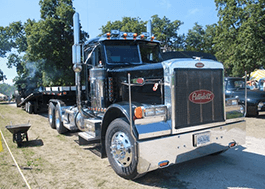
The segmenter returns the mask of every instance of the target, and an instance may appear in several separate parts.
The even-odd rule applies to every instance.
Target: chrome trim
[[[245,117],[247,113],[247,71],[245,71]]]
[[[171,133],[171,129],[170,125],[166,122],[155,122],[157,123],[152,123],[144,125],[135,125],[136,129],[138,133],[138,139],[140,140],[154,137],[158,137],[166,135],[170,135]]]
[[[123,168],[128,167],[132,161],[133,158],[132,158],[134,154],[133,153],[133,148],[134,144],[131,144],[129,137],[123,132],[117,131],[113,136],[111,140],[110,149],[110,153],[112,154],[112,158],[113,158],[117,165]]]
[[[220,126],[222,126],[226,124],[226,122],[217,122],[213,123],[205,124],[201,125],[197,125],[192,127],[188,127],[179,129],[175,129],[174,132],[174,134],[178,134],[182,133],[189,132],[196,130],[208,129],[209,128]]]
[[[194,63],[198,62],[198,60],[188,59],[189,58],[185,59],[181,58],[183,59],[174,59],[162,62],[162,64],[164,71],[164,86],[165,104],[167,107],[167,115],[168,121],[171,125],[172,131],[172,133],[179,133],[183,131],[181,130],[186,130],[190,131],[194,130],[194,127],[181,129],[177,129],[177,130],[174,128],[175,124],[175,108],[172,108],[177,105],[175,101],[175,92],[173,91],[178,90],[175,88],[174,75],[174,69],[177,68],[183,68],[188,69],[186,68],[199,69],[224,69],[223,65],[219,62],[211,60],[202,59],[201,61],[204,65],[204,67],[202,68],[197,68]],[[196,128],[204,128],[211,127],[210,124],[205,124],[207,125],[196,126]],[[214,123],[213,126],[219,125],[224,123]],[[213,87],[213,84],[211,80],[211,84]],[[188,83],[185,84],[188,85]]]
[[[225,112],[226,120],[230,122],[231,122],[231,118],[233,121],[234,119],[237,120],[237,118],[244,118],[244,112],[241,112],[241,107],[243,106],[239,105],[238,104],[238,99],[234,98],[226,98],[225,101]]]
[[[234,123],[203,130],[202,131],[198,130],[191,132],[174,135],[153,139],[142,141],[138,141],[138,152],[139,156],[137,169],[139,174],[142,174],[159,168],[158,163],[162,161],[169,161],[169,165],[171,165],[183,162],[200,157],[201,157],[217,152],[229,149],[228,144],[235,141],[239,145],[245,144],[246,130],[246,124],[245,120],[240,122]],[[208,145],[197,147],[194,146],[193,142],[193,138],[194,134],[199,134],[208,131],[211,133],[211,141]]]
[[[130,120],[129,118],[130,122],[130,133],[134,140],[135,142],[136,140],[136,138],[133,132],[133,128],[132,113],[132,109],[131,94],[131,80],[130,73],[128,73],[128,83],[129,93],[128,91],[129,95],[129,114],[130,114],[129,116]]]
[[[89,78],[90,82],[90,86],[91,104],[92,108],[106,108],[106,103],[105,105],[106,97],[106,90],[105,83],[107,79],[107,73],[105,68],[94,68],[96,67],[89,69],[89,74],[90,74]]]
[[[157,115],[155,116],[144,117],[141,119],[135,119],[134,121],[135,125],[144,125],[153,123],[165,121],[166,117],[166,115]]]

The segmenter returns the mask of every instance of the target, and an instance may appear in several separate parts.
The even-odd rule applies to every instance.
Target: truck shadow
[[[239,146],[237,148],[231,149],[224,153],[219,155],[212,156],[208,156],[200,158],[183,163],[177,164],[166,168],[153,171],[140,178],[134,181],[140,184],[157,187],[166,188],[177,188],[181,189],[196,188],[226,188],[233,187],[256,188],[263,188],[265,184],[264,177],[265,179],[265,174],[263,170],[265,169],[265,163],[261,163],[265,161],[265,156],[245,151],[245,147]]]
[[[44,145],[43,141],[40,139],[34,139],[36,140],[24,141],[21,143],[21,148],[34,147],[39,147]]]
[[[265,119],[265,114],[259,114],[260,115],[255,118],[259,119]]]

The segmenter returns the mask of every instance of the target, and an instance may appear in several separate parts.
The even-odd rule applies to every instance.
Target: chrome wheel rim
[[[49,108],[48,113],[49,122],[51,125],[52,122],[52,117],[53,119],[52,115],[52,111],[51,108]]]
[[[60,118],[58,110],[56,111],[55,112],[55,120],[56,128],[59,128],[60,126]]]
[[[132,145],[130,141],[128,136],[123,132],[116,132],[113,136],[111,141],[110,150],[112,151],[110,151],[113,158],[118,165],[122,167],[127,167],[131,164],[132,160],[133,153],[132,152]]]

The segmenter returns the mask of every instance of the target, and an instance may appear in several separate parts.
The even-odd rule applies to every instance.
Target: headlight
[[[144,116],[146,117],[150,116],[154,116],[155,114],[155,108],[148,108],[144,110]]]
[[[135,118],[140,119],[144,117],[148,117],[160,115],[165,115],[166,113],[166,107],[164,106],[154,106],[150,107],[136,107],[134,111]]]

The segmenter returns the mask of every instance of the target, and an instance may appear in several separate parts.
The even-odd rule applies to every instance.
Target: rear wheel
[[[58,133],[62,134],[68,131],[68,129],[63,126],[63,122],[60,120],[62,120],[61,117],[62,117],[59,105],[57,104],[55,108],[55,125],[58,132]]]
[[[136,142],[132,136],[131,135],[130,131],[130,127],[127,121],[123,119],[119,118],[112,121],[107,130],[106,135],[106,142],[105,140],[106,151],[108,158],[109,162],[116,173],[120,176],[126,179],[133,179],[137,177],[138,175],[137,169],[138,159],[136,144]]]
[[[30,102],[28,102],[28,113],[31,114],[33,113],[33,104]]]
[[[55,129],[56,128],[55,123],[55,107],[53,103],[51,102],[50,101],[48,108],[48,120],[51,127],[51,128]]]
[[[26,102],[25,105],[25,111],[28,112],[28,102]]]

